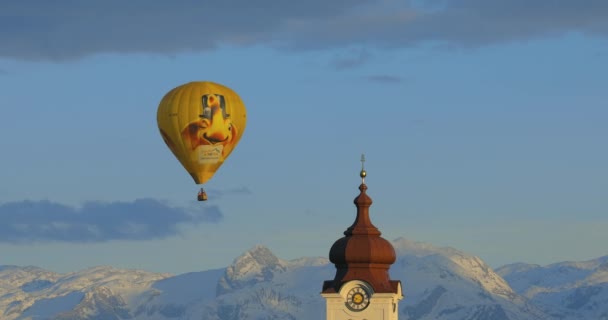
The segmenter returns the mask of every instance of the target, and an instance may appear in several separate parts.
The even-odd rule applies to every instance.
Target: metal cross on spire
[[[364,168],[365,159],[365,155],[363,154],[362,153],[360,162],[361,160],[362,167],[360,172],[360,176],[362,179],[362,184],[366,183],[365,182],[365,178],[367,174]]]

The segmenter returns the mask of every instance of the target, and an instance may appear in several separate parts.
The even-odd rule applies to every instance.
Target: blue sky
[[[584,260],[608,254],[608,149],[605,144],[608,137],[608,4],[604,1],[501,1],[497,0],[407,1],[382,0],[285,2],[276,0],[207,2],[203,1],[112,1],[82,2],[41,0],[0,2],[0,146],[0,264],[33,265],[63,272],[103,265],[178,273],[225,266],[241,253],[259,242],[284,258],[327,255],[330,246],[354,220],[360,153],[366,153],[372,220],[388,239],[400,237],[454,247],[478,255],[493,266],[519,261],[543,264],[566,260]],[[248,109],[248,125],[239,145],[206,187],[211,199],[206,204],[193,201],[198,188],[165,146],[156,127],[156,109],[162,96],[173,87],[201,79],[225,84],[239,93]]]

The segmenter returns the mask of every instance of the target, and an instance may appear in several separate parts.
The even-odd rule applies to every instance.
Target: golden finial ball
[[[367,174],[365,170],[361,170],[360,175],[361,178],[365,178]]]

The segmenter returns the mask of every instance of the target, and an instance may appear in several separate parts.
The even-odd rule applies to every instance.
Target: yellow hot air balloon
[[[246,109],[241,99],[234,91],[227,87],[216,83],[206,82],[192,82],[176,87],[165,95],[158,106],[157,115],[158,126],[162,137],[166,144],[197,184],[204,184],[210,179],[231,153],[239,141],[246,127]],[[206,200],[206,195],[201,187],[198,200]]]

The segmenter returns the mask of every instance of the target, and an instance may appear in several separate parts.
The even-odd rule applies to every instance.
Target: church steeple
[[[327,300],[328,306],[328,320],[331,313],[339,319],[340,309],[349,316],[344,319],[357,319],[359,315],[363,316],[371,311],[363,312],[369,304],[376,304],[375,310],[383,310],[384,319],[397,319],[398,315],[396,311],[397,302],[402,298],[400,281],[390,280],[389,269],[396,259],[395,251],[390,242],[381,237],[381,232],[371,222],[369,210],[373,200],[367,195],[367,186],[364,181],[367,176],[364,166],[365,159],[362,154],[362,168],[360,174],[363,183],[359,186],[360,194],[353,200],[357,210],[355,221],[344,233],[344,237],[337,240],[330,249],[329,257],[331,262],[335,264],[336,272],[334,279],[324,282],[322,294]]]
[[[359,186],[360,194],[353,200],[357,210],[355,221],[344,233],[344,237],[336,241],[331,248],[329,256],[331,262],[335,264],[337,271],[333,281],[327,281],[324,290],[338,290],[341,285],[347,281],[356,279],[368,282],[376,292],[393,292],[395,283],[391,281],[388,272],[389,268],[396,260],[395,250],[390,242],[381,237],[381,232],[371,222],[369,210],[373,200],[367,195],[368,186],[364,183],[366,172],[363,167],[360,174],[363,183]]]

